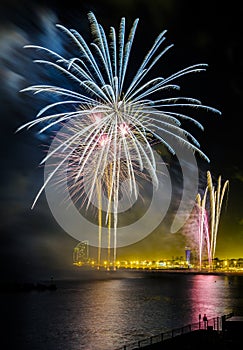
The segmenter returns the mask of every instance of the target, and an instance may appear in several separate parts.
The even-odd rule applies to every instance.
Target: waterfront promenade
[[[135,350],[139,349],[148,350],[160,350],[158,349],[169,350],[175,349],[185,350],[198,349],[196,350],[207,349],[214,349],[219,348],[222,350],[228,349],[230,350],[240,348],[242,347],[243,321],[243,317],[236,316],[232,313],[211,319],[205,323],[202,321],[163,333],[127,345],[115,350]]]
[[[242,346],[242,336],[240,333],[238,337],[230,337],[221,331],[209,330],[196,330],[164,341],[142,347],[145,350],[157,350],[161,349],[166,350],[178,349],[183,350],[189,350],[193,349],[202,350],[211,350],[216,349],[225,350],[240,349]],[[141,349],[141,347],[135,347],[134,349]]]

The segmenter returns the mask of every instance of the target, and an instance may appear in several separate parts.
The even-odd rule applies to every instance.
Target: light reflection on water
[[[192,281],[192,285],[190,291],[190,302],[192,311],[194,315],[197,315],[207,313],[207,315],[215,316],[230,313],[232,310],[232,305],[230,300],[229,302],[229,290],[226,286],[227,282],[227,276],[222,279],[221,276],[207,275],[209,276],[199,275],[195,275]],[[224,300],[224,304],[222,304],[222,300]],[[194,320],[195,322],[198,320]]]
[[[8,295],[4,296],[4,303],[12,333],[12,337],[8,340],[16,345],[18,349],[33,350],[57,350],[61,349],[72,350],[111,350],[158,333],[189,324],[198,322],[198,315],[206,313],[209,318],[220,316],[234,311],[239,314],[243,315],[243,276],[201,275],[164,273],[154,274],[143,274],[137,273],[129,275],[130,278],[74,281],[63,281],[57,282],[58,289],[54,292],[33,292]]]

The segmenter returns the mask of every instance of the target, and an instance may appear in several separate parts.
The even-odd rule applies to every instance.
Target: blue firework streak
[[[104,30],[98,22],[94,14],[90,12],[88,16],[94,41],[89,45],[77,31],[58,24],[58,28],[65,33],[79,51],[80,56],[67,59],[46,47],[31,45],[25,47],[42,51],[47,59],[39,59],[34,61],[53,68],[58,72],[65,75],[73,86],[73,90],[53,85],[36,85],[25,88],[23,92],[43,93],[55,97],[52,103],[45,106],[37,115],[35,119],[21,126],[18,130],[29,128],[41,123],[45,123],[38,133],[43,133],[47,130],[58,125],[69,124],[68,133],[62,137],[60,144],[43,159],[42,165],[54,155],[59,156],[60,161],[50,173],[36,197],[33,206],[52,177],[57,174],[60,167],[63,163],[75,156],[75,165],[72,175],[78,185],[87,173],[89,179],[87,207],[97,193],[97,187],[106,186],[109,194],[109,202],[106,216],[112,211],[114,219],[114,251],[115,247],[119,196],[122,181],[127,177],[128,187],[127,192],[136,196],[137,187],[136,182],[136,174],[147,169],[154,187],[158,185],[155,160],[152,145],[154,139],[166,146],[170,153],[175,154],[173,145],[165,140],[172,136],[175,141],[201,155],[205,160],[209,161],[208,157],[200,150],[200,146],[196,139],[187,131],[181,128],[181,120],[187,120],[192,122],[198,127],[203,129],[202,125],[196,120],[183,112],[178,112],[178,108],[199,108],[219,113],[216,109],[202,104],[199,100],[188,97],[179,97],[160,98],[154,97],[169,90],[179,90],[179,86],[174,81],[187,74],[206,70],[207,64],[196,64],[181,70],[165,78],[160,76],[148,80],[148,75],[157,63],[173,45],[161,47],[165,40],[166,31],[160,33],[131,80],[124,85],[132,47],[139,19],[135,20],[126,39],[125,24],[125,18],[122,17],[118,33],[112,26],[107,37]]]

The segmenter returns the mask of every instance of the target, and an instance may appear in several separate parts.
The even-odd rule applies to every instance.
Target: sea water
[[[44,350],[113,350],[135,341],[190,324],[198,322],[199,314],[206,314],[209,319],[233,312],[239,315],[243,315],[243,275],[229,275],[151,272],[116,273],[111,274],[103,274],[101,278],[97,277],[93,278],[82,278],[75,280],[64,280],[56,281],[57,290],[3,293],[0,295],[1,299],[2,337],[1,342],[8,345],[3,349]]]

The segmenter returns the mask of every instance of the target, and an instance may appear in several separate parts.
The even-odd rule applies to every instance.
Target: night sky
[[[24,1],[2,0],[0,7],[0,36],[1,160],[1,183],[0,262],[2,278],[18,279],[27,278],[48,278],[52,275],[57,276],[70,276],[73,270],[72,261],[72,249],[78,242],[67,234],[56,222],[50,211],[44,193],[40,198],[34,210],[30,209],[33,200],[43,182],[43,168],[38,166],[43,156],[44,145],[48,145],[48,135],[38,138],[35,132],[26,130],[16,134],[16,129],[25,122],[32,120],[44,102],[40,97],[33,97],[20,94],[19,90],[32,84],[46,81],[51,82],[51,74],[33,63],[31,53],[22,47],[27,44],[33,44],[51,47],[58,51],[61,43],[55,28],[56,23],[75,28],[84,35],[88,35],[90,29],[87,17],[88,11],[93,11],[101,24],[107,29],[111,26],[118,27],[121,17],[126,17],[128,29],[136,18],[140,18],[135,38],[136,48],[136,59],[141,60],[150,48],[158,34],[166,28],[166,43],[175,45],[156,67],[165,76],[190,65],[198,63],[208,63],[208,68],[206,72],[186,76],[179,82],[184,95],[197,98],[207,105],[220,110],[222,115],[210,113],[195,113],[195,118],[203,124],[204,132],[190,125],[186,127],[200,141],[201,149],[210,158],[210,164],[199,159],[201,190],[205,185],[205,173],[209,169],[215,182],[221,174],[223,182],[229,180],[229,193],[222,211],[218,235],[216,256],[220,258],[243,258],[243,184],[242,139],[243,61],[241,53],[243,42],[243,5],[237,1],[228,2],[163,0],[131,0],[69,1],[60,6],[60,1]],[[179,233],[167,233],[163,225],[142,241],[118,251],[118,257],[125,258],[132,255],[137,258],[184,256],[185,238]]]

